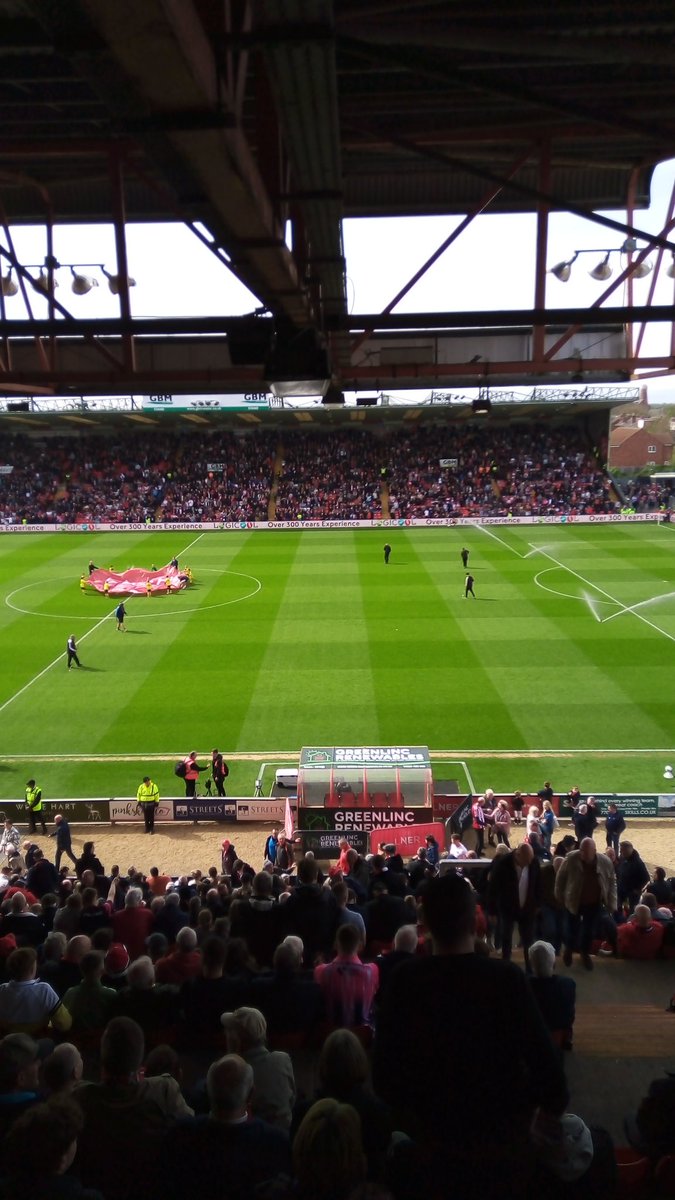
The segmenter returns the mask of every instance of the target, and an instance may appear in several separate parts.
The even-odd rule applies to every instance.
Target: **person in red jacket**
[[[664,925],[653,918],[651,911],[647,905],[638,904],[635,909],[633,918],[617,928],[618,950],[620,957],[628,959],[650,960],[656,958],[661,950],[664,934]]]
[[[200,766],[197,762],[197,752],[192,752],[183,760],[185,767],[185,772],[184,776],[185,784],[185,795],[189,798],[195,798],[196,794],[197,783],[200,772],[209,769],[205,766]]]
[[[125,908],[113,914],[112,923],[115,942],[122,943],[127,949],[130,959],[134,960],[145,953],[145,945],[146,939],[153,930],[154,920],[152,912],[142,904],[142,892],[140,888],[133,887],[128,889],[125,899]]]

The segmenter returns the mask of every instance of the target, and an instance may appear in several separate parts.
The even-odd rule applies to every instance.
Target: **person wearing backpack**
[[[185,797],[194,799],[196,796],[196,790],[200,772],[207,770],[207,766],[200,766],[197,762],[197,752],[192,752],[183,759],[184,772],[181,775],[185,782]]]

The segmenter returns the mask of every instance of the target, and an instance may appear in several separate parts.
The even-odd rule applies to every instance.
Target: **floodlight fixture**
[[[72,292],[76,295],[85,295],[95,287],[99,287],[99,281],[93,276],[78,273],[72,265],[70,268],[73,279],[71,286]]]
[[[472,410],[474,415],[479,416],[489,416],[492,410],[492,406],[488,388],[484,388],[479,391],[479,396],[472,401]]]
[[[277,327],[265,365],[265,379],[273,395],[280,399],[325,396],[331,384],[331,374],[327,350],[319,333],[312,326],[301,330],[281,322]]]
[[[2,295],[5,297],[10,297],[16,295],[18,291],[18,286],[12,275],[12,270],[11,266],[6,276],[0,274],[0,276]]]
[[[608,251],[603,259],[599,261],[595,267],[589,271],[589,275],[593,278],[599,281],[603,281],[611,277],[612,273],[612,268],[609,263],[611,251]]]
[[[572,267],[579,255],[584,254],[599,254],[604,255],[589,272],[590,276],[599,281],[605,281],[613,275],[613,268],[610,260],[614,253],[622,256],[631,255],[639,251],[636,239],[628,236],[620,247],[606,248],[587,248],[576,250],[571,257],[556,264],[548,270],[553,275],[561,282],[566,283],[570,279]],[[645,278],[653,269],[652,260],[644,259],[634,266],[628,265],[629,274],[634,278]],[[672,271],[675,278],[675,264]],[[667,273],[671,274],[670,269]]]

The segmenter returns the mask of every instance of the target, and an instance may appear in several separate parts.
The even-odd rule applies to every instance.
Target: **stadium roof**
[[[672,155],[675,142],[675,75],[671,69],[675,18],[670,0],[535,3],[525,0],[515,6],[489,0],[450,4],[442,0],[147,0],[0,0],[0,183],[1,219],[6,223],[117,221],[119,267],[124,268],[124,220],[185,220],[255,294],[272,318],[264,339],[252,333],[243,349],[222,336],[215,365],[199,363],[203,387],[236,389],[263,381],[278,350],[292,346],[292,367],[318,367],[339,386],[443,385],[462,375],[480,381],[484,366],[470,362],[459,314],[445,313],[447,329],[415,327],[429,335],[430,347],[422,356],[386,355],[377,344],[365,357],[355,344],[369,332],[348,311],[342,223],[345,216],[537,211],[542,232],[548,211],[630,210],[600,219],[618,245],[635,227],[631,213],[647,204],[653,165]],[[62,363],[56,340],[13,363],[8,341],[0,368],[0,390],[57,390],[69,373],[81,390],[131,386],[135,376],[134,327],[122,285],[119,335],[112,360],[87,333],[95,364]],[[540,302],[524,313],[477,314],[477,332],[488,328],[496,376],[508,382],[567,377],[575,370],[545,327],[556,322]],[[584,370],[590,380],[626,378],[634,363],[629,341],[586,357]],[[376,329],[405,346],[404,335],[388,315],[377,316]],[[155,386],[171,382],[171,353],[155,364]],[[612,315],[618,332],[637,313],[630,294],[626,308]],[[31,321],[30,336],[57,337],[53,323]],[[513,321],[529,329],[530,342],[512,345]],[[545,238],[538,256],[536,289],[543,297]],[[581,328],[597,318],[597,308],[574,315]],[[675,250],[666,234],[653,237],[653,247]],[[5,336],[16,339],[27,332],[3,321]],[[4,234],[4,268],[15,258]],[[195,386],[174,369],[177,389]],[[73,320],[70,336],[85,337]],[[667,355],[654,368],[671,369]],[[56,306],[49,316],[65,320]]]

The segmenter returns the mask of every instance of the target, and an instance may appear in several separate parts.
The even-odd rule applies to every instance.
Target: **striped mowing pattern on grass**
[[[123,794],[136,787],[143,757],[218,745],[225,753],[254,754],[259,746],[428,744],[467,761],[478,786],[537,788],[555,769],[546,753],[533,760],[537,747],[559,747],[561,757],[579,751],[556,785],[653,791],[661,781],[663,748],[673,742],[670,685],[675,650],[675,543],[670,532],[636,525],[571,526],[423,529],[203,534],[180,562],[193,568],[195,588],[177,596],[135,597],[128,602],[128,634],[116,632],[109,599],[79,592],[79,578],[91,556],[99,566],[162,566],[190,540],[189,534],[94,534],[0,538],[0,692],[5,770],[0,762],[0,796],[22,794],[28,755],[52,757],[42,781],[50,795]],[[65,657],[51,668],[71,631],[82,641],[83,671],[66,673]],[[249,792],[255,775],[252,762],[234,758],[230,783],[231,794]],[[460,550],[468,544],[477,600],[464,599]],[[162,793],[178,796],[182,787],[167,764],[159,781]],[[382,550],[385,539],[392,545],[391,561],[385,567]],[[632,760],[611,751],[626,747],[638,752]]]

